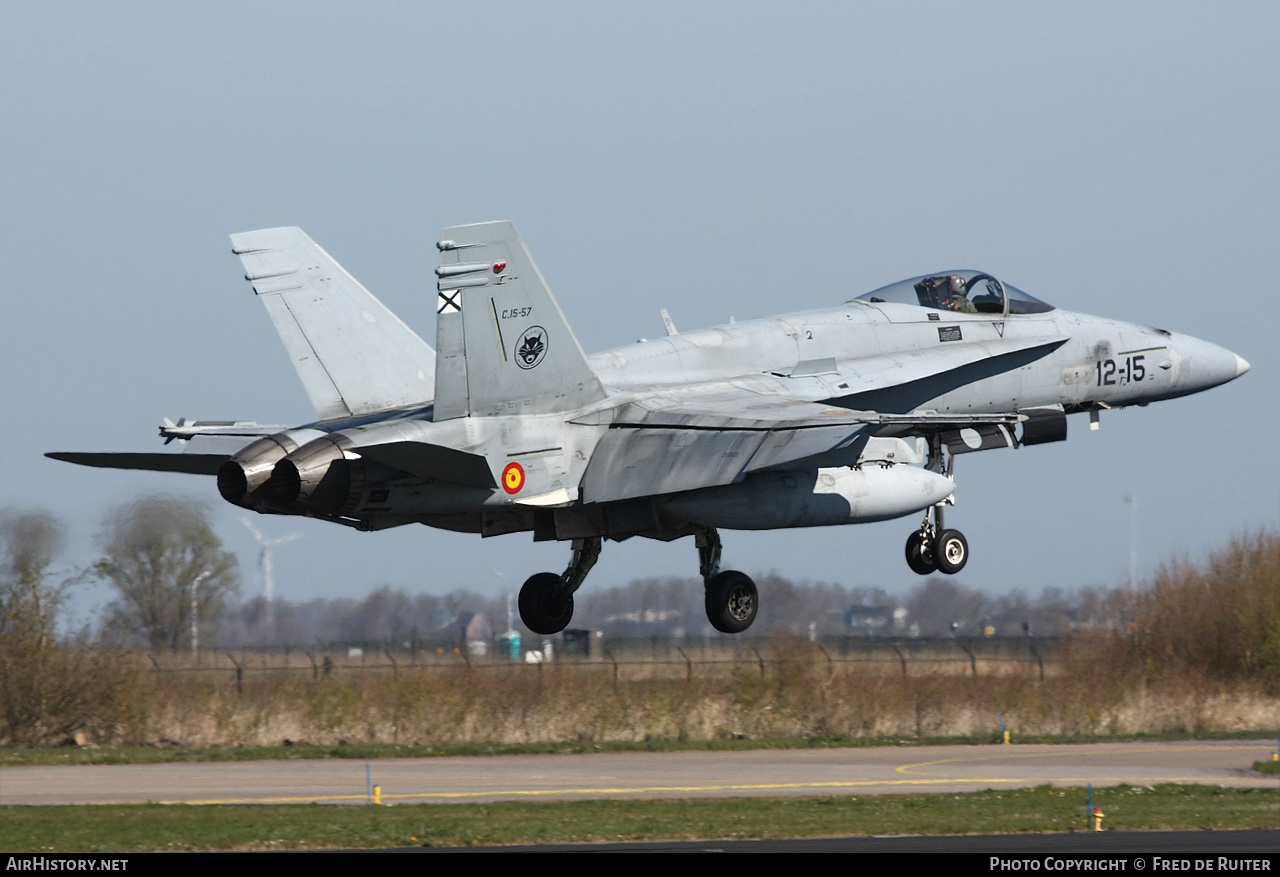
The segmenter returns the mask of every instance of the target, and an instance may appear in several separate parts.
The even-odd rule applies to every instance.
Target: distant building
[[[852,632],[869,635],[887,635],[899,630],[905,625],[906,610],[887,606],[853,606],[846,611],[844,617],[846,625]]]
[[[469,655],[481,657],[487,654],[490,643],[493,639],[493,631],[486,617],[479,613],[465,613],[456,617],[450,626],[454,634],[456,644],[467,649]]]
[[[565,654],[588,658],[593,656],[593,641],[601,638],[601,632],[584,629],[569,628],[563,631],[563,650]]]

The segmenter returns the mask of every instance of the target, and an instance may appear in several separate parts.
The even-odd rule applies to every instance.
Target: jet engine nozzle
[[[325,436],[309,442],[275,464],[269,485],[277,503],[288,505],[296,504],[309,511],[331,514],[342,514],[354,508],[364,484],[363,461],[357,456],[348,459],[344,451],[353,444],[343,436]]]
[[[220,495],[230,503],[247,508],[254,508],[268,491],[264,490],[277,462],[298,447],[298,443],[284,433],[255,440],[221,465],[217,473],[217,485]]]

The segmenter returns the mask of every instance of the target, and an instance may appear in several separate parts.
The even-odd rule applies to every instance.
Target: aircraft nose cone
[[[1182,360],[1176,384],[1184,394],[1200,391],[1224,384],[1237,378],[1249,370],[1250,366],[1243,358],[1226,349],[1211,343],[1185,335],[1175,335],[1172,346]]]

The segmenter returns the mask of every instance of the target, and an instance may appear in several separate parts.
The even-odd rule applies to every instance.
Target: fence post
[[[241,664],[237,661],[232,653],[229,652],[225,654],[232,662],[235,667],[236,683],[237,693],[243,695],[243,669]]]
[[[818,647],[828,662],[828,681],[834,680],[834,663],[832,658],[823,645],[819,642]]]
[[[975,680],[977,675],[976,668],[976,660],[973,653],[966,644],[957,640],[957,644],[965,653],[969,658],[972,676]]]
[[[611,662],[613,669],[613,682],[615,687],[618,685],[619,669],[618,662],[609,649],[605,648],[604,652],[606,659]]]
[[[890,645],[898,655],[900,660],[903,677],[906,678],[908,675],[907,661],[905,656],[896,643],[891,642]]]
[[[686,683],[691,682],[692,676],[692,665],[690,660],[682,648],[677,646],[676,649],[684,660],[686,664]]]

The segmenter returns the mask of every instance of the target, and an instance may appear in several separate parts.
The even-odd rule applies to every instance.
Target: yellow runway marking
[[[1049,752],[1045,751],[1029,752],[990,753],[995,759],[1008,760],[1021,758],[1062,757],[1080,753],[1065,749],[1059,752]],[[966,762],[972,760],[972,756],[966,756],[903,764],[894,769],[896,773],[911,773],[914,769],[937,765]],[[1185,751],[1188,747],[1169,744],[1118,751],[1114,754],[1127,756],[1138,753],[1169,751]],[[1260,750],[1265,748],[1256,744],[1250,745],[1225,744],[1213,746],[1196,746],[1196,751]]]
[[[592,787],[549,789],[519,789],[454,792],[383,793],[382,798],[403,800],[416,799],[454,800],[481,796],[511,798],[583,795],[605,796],[616,795],[760,791],[850,790],[871,787],[906,787],[926,785],[951,785],[970,784],[1001,785],[1053,784],[1066,786],[1077,785],[1085,781],[1078,777],[1029,779],[1025,777],[1012,778],[974,776],[958,778],[840,781],[804,783],[746,784],[689,786],[612,787]],[[328,802],[354,802],[368,800],[365,794],[285,796],[159,801],[162,804],[211,805],[224,804],[278,804]],[[1142,779],[1143,783],[1202,783],[1204,777],[1156,777]],[[1094,784],[1135,782],[1133,777],[1098,777],[1091,780]]]

